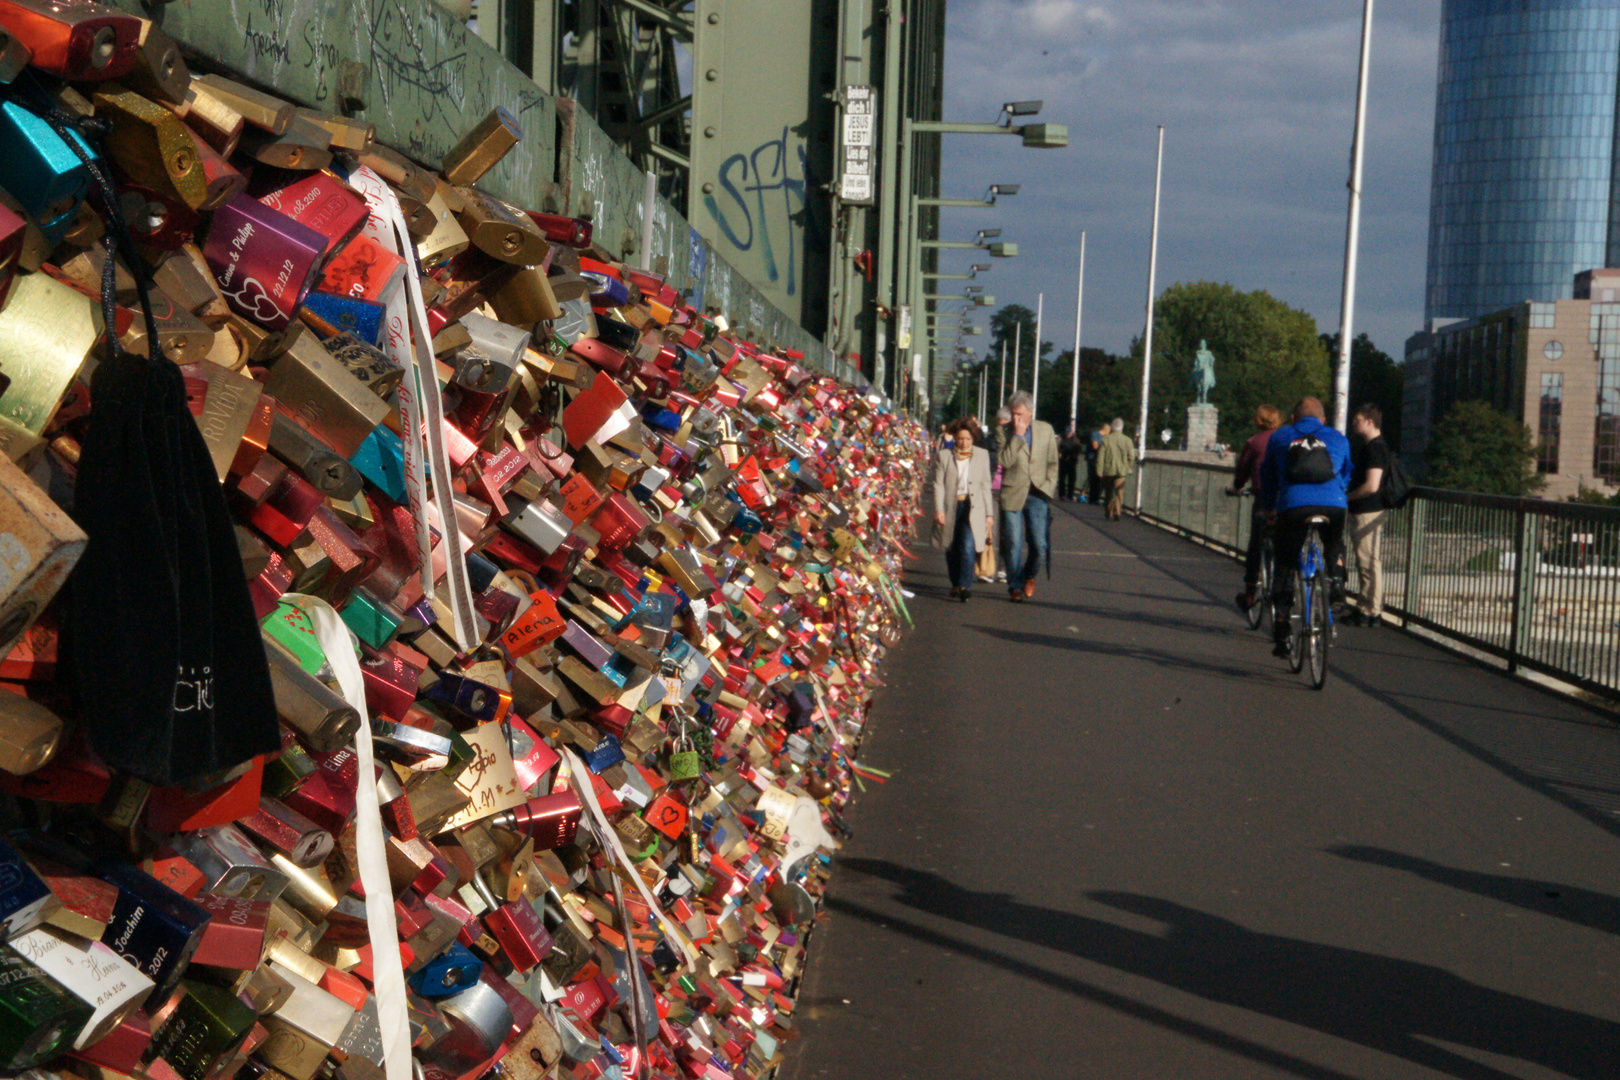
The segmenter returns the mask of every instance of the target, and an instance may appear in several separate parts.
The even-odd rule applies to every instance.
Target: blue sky
[[[1262,289],[1313,314],[1324,332],[1338,329],[1349,162],[1362,5],[1356,0],[1303,4],[1271,0],[949,0],[945,116],[950,120],[990,121],[1003,101],[1044,98],[1043,119],[1069,125],[1068,150],[1025,150],[1013,137],[946,136],[941,194],[978,198],[990,182],[1022,183],[1022,193],[989,210],[944,210],[942,238],[969,239],[978,228],[997,227],[1021,249],[1019,258],[998,261],[986,282],[997,303],[1035,304],[1038,291],[1047,293],[1043,337],[1065,350],[1073,344],[1079,232],[1088,233],[1084,344],[1121,353],[1143,326],[1157,124],[1167,127],[1158,288],[1189,279],[1227,281],[1244,290]],[[1439,0],[1381,0],[1375,13],[1356,327],[1397,358],[1422,317]],[[950,271],[973,260],[960,252],[947,254]]]

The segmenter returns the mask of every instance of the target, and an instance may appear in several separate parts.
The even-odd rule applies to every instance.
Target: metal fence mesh
[[[1385,611],[1519,666],[1549,674],[1610,698],[1620,699],[1620,509],[1495,497],[1417,487],[1406,507],[1385,514],[1381,550]],[[1149,460],[1127,487],[1127,505],[1134,505],[1140,481],[1142,516],[1241,557],[1249,538],[1253,501],[1225,495],[1232,471],[1217,465]],[[1349,587],[1359,594],[1363,578],[1351,555]]]

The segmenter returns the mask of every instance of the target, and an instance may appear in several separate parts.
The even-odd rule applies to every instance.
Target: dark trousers
[[[1253,511],[1251,519],[1251,533],[1245,559],[1245,574],[1244,583],[1247,589],[1252,591],[1260,581],[1261,569],[1262,547],[1269,526],[1265,513],[1257,505]]]
[[[1058,498],[1071,500],[1075,497],[1076,489],[1078,459],[1074,457],[1060,456],[1058,479]]]
[[[1346,579],[1344,536],[1347,513],[1346,508],[1312,507],[1298,507],[1278,512],[1273,527],[1275,550],[1275,579],[1273,585],[1273,596],[1276,613],[1273,630],[1275,640],[1281,641],[1287,639],[1293,595],[1293,578],[1297,569],[1311,516],[1322,516],[1328,520],[1321,530],[1329,578],[1334,583],[1330,593],[1340,594]]]
[[[970,500],[959,500],[956,509],[956,519],[952,538],[946,552],[948,574],[954,588],[971,589],[975,579],[974,571],[976,556],[975,542],[972,525]]]
[[[1102,489],[1102,479],[1097,472],[1095,458],[1088,458],[1088,490],[1089,502],[1095,505],[1101,503],[1103,498]]]

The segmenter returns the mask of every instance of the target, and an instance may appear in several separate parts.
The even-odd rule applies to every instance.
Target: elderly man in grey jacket
[[[1034,596],[1036,573],[1047,552],[1051,498],[1055,495],[1059,468],[1058,440],[1050,424],[1033,419],[1033,403],[1030,394],[1019,390],[1010,401],[1011,420],[997,429],[997,459],[1004,472],[1000,497],[1003,555],[1011,601],[1021,602]]]

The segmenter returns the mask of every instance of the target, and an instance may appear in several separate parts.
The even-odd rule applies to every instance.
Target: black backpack
[[[1289,484],[1306,485],[1326,484],[1338,474],[1326,443],[1312,435],[1304,435],[1295,439],[1288,447],[1285,466],[1285,474]]]
[[[1381,481],[1378,495],[1383,506],[1389,509],[1399,509],[1405,505],[1410,497],[1412,484],[1409,476],[1402,465],[1399,456],[1391,452],[1388,457],[1388,463]]]

